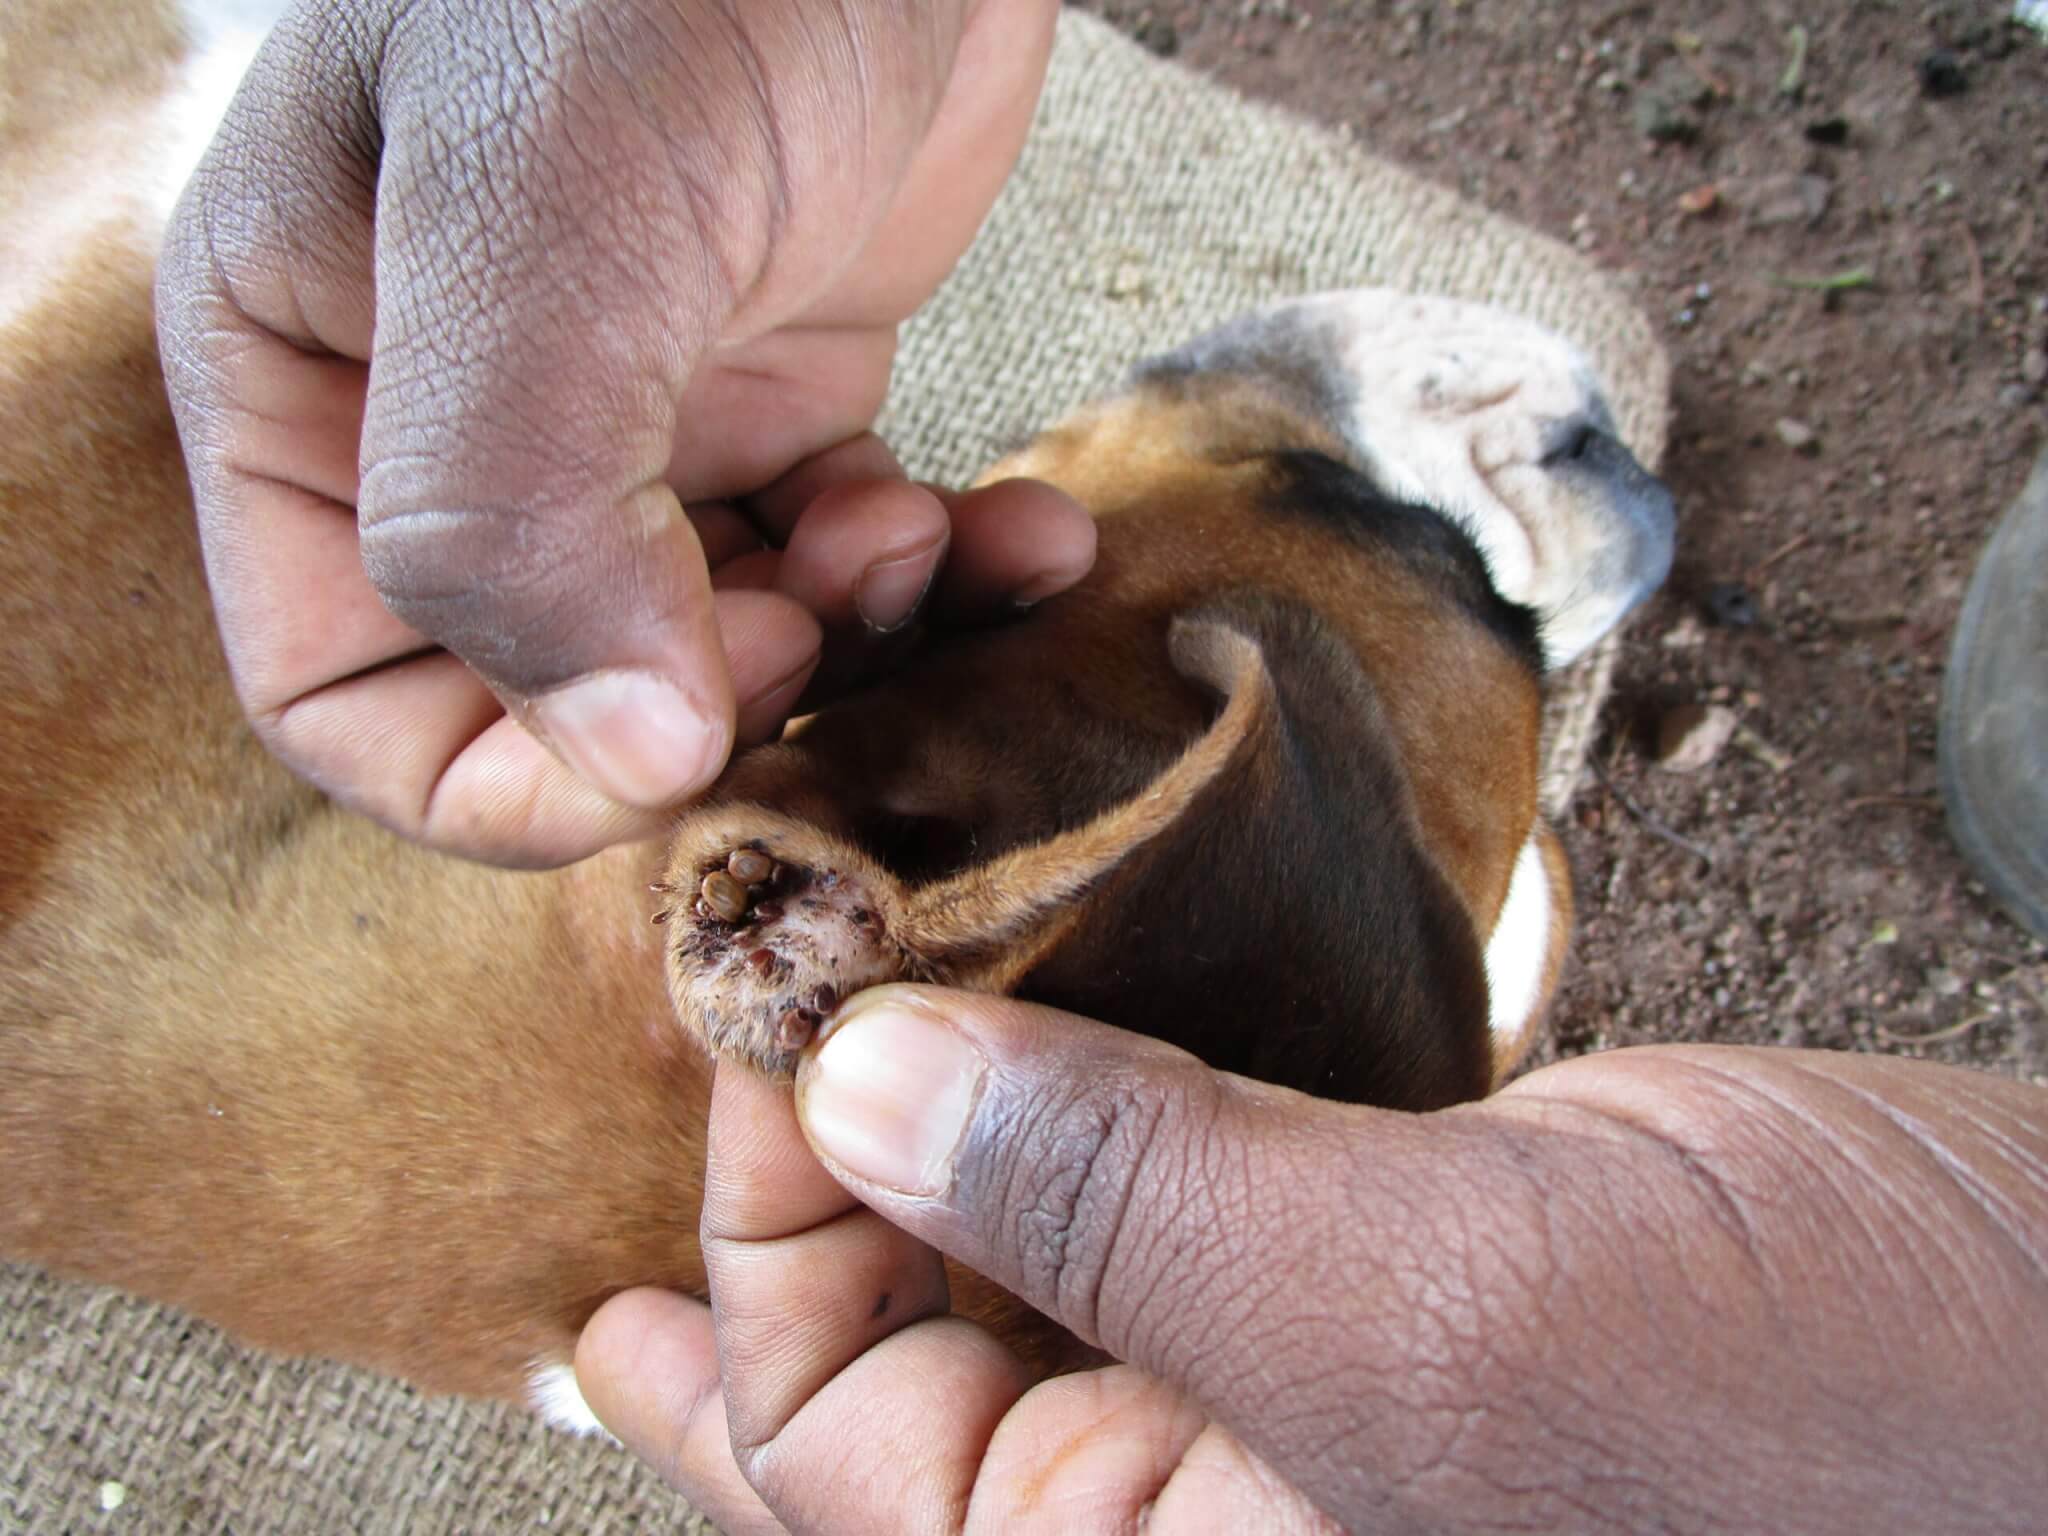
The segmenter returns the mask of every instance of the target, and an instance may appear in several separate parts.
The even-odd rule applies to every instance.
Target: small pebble
[[[1731,628],[1751,628],[1757,623],[1759,614],[1748,588],[1741,583],[1723,582],[1710,585],[1703,595],[1703,605],[1711,622]]]
[[[1697,616],[1690,612],[1685,612],[1660,638],[1659,643],[1663,648],[1675,650],[1694,649],[1705,643],[1706,634]]]
[[[1965,989],[1965,983],[1957,973],[1947,967],[1935,967],[1928,970],[1925,977],[1928,987],[1936,996],[1945,998],[1959,996]]]
[[[1163,18],[1149,18],[1138,25],[1132,36],[1140,45],[1159,57],[1168,58],[1178,52],[1180,42],[1176,28],[1171,21]]]
[[[1724,706],[1693,703],[1679,706],[1668,711],[1660,722],[1656,755],[1659,766],[1671,772],[1694,772],[1706,767],[1718,758],[1733,737],[1739,722],[1734,711]]]
[[[1651,141],[1661,143],[1686,143],[1697,138],[1699,131],[1698,123],[1680,107],[1659,91],[1645,89],[1636,96],[1633,108],[1637,130]]]
[[[128,1492],[124,1484],[118,1481],[109,1480],[101,1483],[97,1489],[98,1502],[102,1511],[110,1513],[118,1510],[125,1504]]]
[[[1811,226],[1824,216],[1832,197],[1832,185],[1826,178],[1808,174],[1778,174],[1731,180],[1725,186],[1730,201],[1739,207],[1750,221],[1760,226],[1800,224]]]
[[[1720,189],[1716,183],[1707,183],[1695,187],[1681,194],[1677,200],[1677,206],[1682,213],[1693,216],[1702,216],[1716,208],[1720,201]]]
[[[1795,452],[1807,453],[1817,451],[1818,437],[1812,428],[1802,421],[1788,417],[1780,417],[1775,424],[1776,435],[1785,446]]]
[[[1915,69],[1922,94],[1933,99],[1954,97],[1968,90],[1969,81],[1960,60],[1950,50],[1935,50],[1921,59]]]

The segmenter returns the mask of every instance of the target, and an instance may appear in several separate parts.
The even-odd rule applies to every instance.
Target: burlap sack
[[[1260,301],[1332,287],[1380,283],[1491,301],[1520,310],[1574,337],[1594,356],[1629,444],[1647,464],[1658,461],[1667,424],[1667,363],[1643,317],[1574,254],[1375,160],[1331,134],[1240,100],[1150,56],[1089,17],[1066,11],[1035,137],[985,232],[941,297],[910,327],[884,429],[915,473],[958,480],[1071,405],[1112,385],[1128,362]],[[550,1432],[521,1411],[434,1399],[353,1369],[260,1357],[169,1311],[10,1267],[0,1277],[0,1530],[284,1533],[689,1530],[699,1522],[624,1451]],[[1555,809],[1569,795],[1604,688],[1612,647],[1602,647],[1556,690],[1546,762],[1546,800]]]

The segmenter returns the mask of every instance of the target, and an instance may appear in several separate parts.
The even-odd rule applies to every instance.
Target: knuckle
[[[1114,1076],[1085,1084],[1028,1112],[1028,1122],[1003,1139],[1010,1151],[1004,1171],[1005,1197],[985,1207],[1002,1211],[1008,1230],[998,1238],[1011,1251],[1025,1295],[1082,1333],[1119,1353],[1141,1313],[1157,1305],[1162,1289],[1177,1285],[1176,1266],[1160,1252],[1173,1241],[1161,1238],[1158,1218],[1165,1203],[1183,1197],[1193,1168],[1186,1152],[1190,1120],[1200,1113],[1187,1101],[1185,1085]]]
[[[402,621],[463,658],[496,683],[530,693],[573,676],[577,658],[604,585],[592,582],[588,546],[559,520],[510,508],[421,509],[362,522],[359,548],[366,573],[389,610]]]

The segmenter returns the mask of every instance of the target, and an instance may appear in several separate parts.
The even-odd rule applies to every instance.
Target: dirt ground
[[[2048,950],[2000,913],[1951,846],[1935,790],[1937,699],[1951,631],[1978,552],[2048,437],[2048,45],[2012,18],[2012,0],[1835,3],[1452,0],[1087,0],[1088,7],[1196,70],[1330,124],[1371,149],[1574,245],[1635,293],[1674,356],[1676,427],[1664,471],[1681,509],[1674,578],[1634,623],[1593,770],[1565,829],[1581,905],[1574,963],[1553,1018],[1555,1054],[1654,1041],[1770,1042],[1926,1056],[2048,1083]],[[1657,762],[1659,728],[1674,709],[1719,702],[1748,728],[1701,770],[1677,773]]]

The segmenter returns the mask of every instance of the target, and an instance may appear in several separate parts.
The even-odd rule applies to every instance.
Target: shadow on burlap
[[[1333,287],[1376,283],[1489,301],[1524,312],[1572,336],[1594,357],[1629,445],[1647,465],[1658,462],[1667,425],[1667,363],[1643,317],[1575,254],[1376,161],[1333,135],[1233,97],[1149,56],[1089,17],[1064,11],[1050,82],[1030,149],[972,254],[933,305],[909,328],[884,430],[914,474],[958,481],[1072,405],[1113,385],[1127,364],[1253,303]],[[242,1350],[202,1323],[109,1293],[7,1267],[0,1285],[0,1531],[428,1533],[539,1529],[597,1533],[701,1528],[682,1503],[619,1449],[550,1432],[520,1410],[423,1397],[400,1385],[338,1365],[274,1360]],[[1611,641],[1562,680],[1550,707],[1545,803],[1561,810],[1580,768],[1612,662]]]

